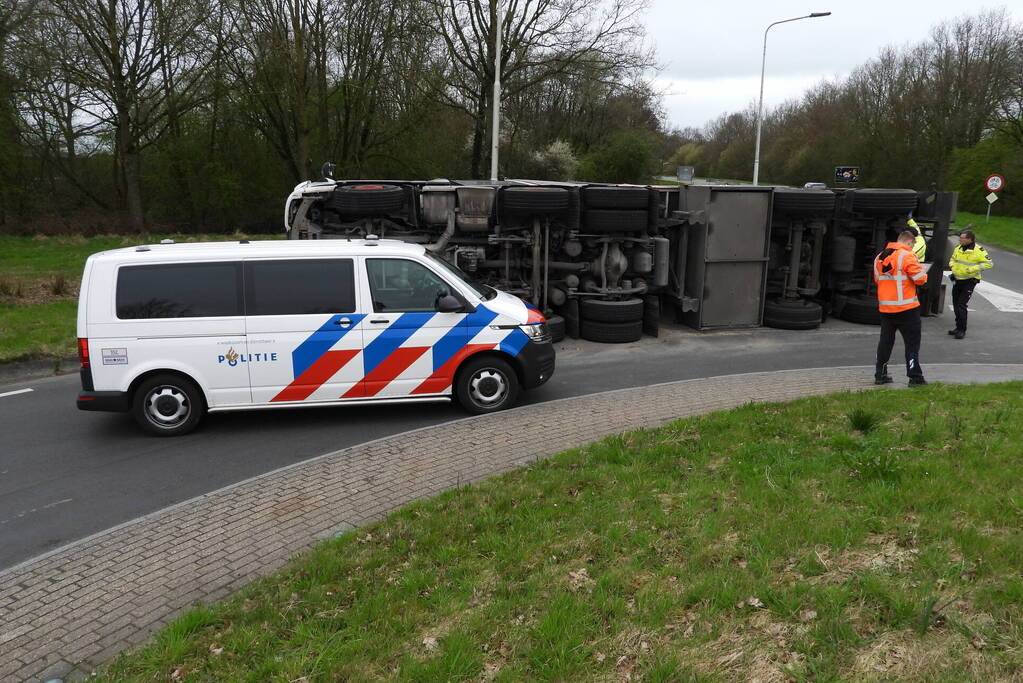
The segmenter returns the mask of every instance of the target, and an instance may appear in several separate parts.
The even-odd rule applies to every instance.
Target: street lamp
[[[760,90],[757,119],[757,127],[755,155],[753,174],[753,185],[758,186],[760,149],[762,124],[763,94],[765,66],[766,64],[766,50],[768,31],[775,25],[804,19],[824,17],[829,16],[832,12],[816,12],[808,15],[792,18],[775,22],[768,25],[764,33]]]
[[[496,30],[495,35],[494,77],[492,103],[492,129],[491,152],[491,180],[496,183],[498,179],[498,165],[499,143],[501,84],[501,58],[503,25],[505,21],[504,0],[498,0],[495,15]]]

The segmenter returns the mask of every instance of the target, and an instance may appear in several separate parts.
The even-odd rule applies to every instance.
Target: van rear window
[[[241,264],[237,262],[216,262],[212,263],[163,264],[121,267],[118,272],[116,299],[117,318],[124,319],[180,318],[234,316],[242,316],[241,287]]]
[[[284,315],[329,313],[331,314],[355,312],[354,268],[352,259],[301,259],[303,260],[247,261],[245,275],[246,288],[245,295],[247,315]]]

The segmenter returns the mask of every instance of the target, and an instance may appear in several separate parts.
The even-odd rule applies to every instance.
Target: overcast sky
[[[973,15],[985,9],[1006,7],[1017,20],[1023,20],[1023,3],[981,2],[974,5],[960,0],[862,0],[839,2],[832,0],[739,0],[688,2],[681,0],[652,0],[646,18],[647,34],[663,67],[655,82],[665,92],[664,103],[671,127],[702,126],[722,113],[740,110],[758,98],[764,29],[772,22],[817,12],[832,11],[831,16],[787,23],[772,27],[768,35],[764,103],[765,110],[799,95],[819,80],[847,76],[855,67],[871,59],[886,45],[903,46],[923,41],[933,25],[967,14]]]

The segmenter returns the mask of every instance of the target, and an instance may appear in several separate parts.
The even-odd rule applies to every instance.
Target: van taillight
[[[87,338],[78,338],[78,354],[80,362],[82,368],[90,368],[89,346]]]

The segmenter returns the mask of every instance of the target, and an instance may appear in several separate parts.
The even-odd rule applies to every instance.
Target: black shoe
[[[893,383],[893,378],[889,375],[884,375],[882,376],[875,376],[874,383],[877,385],[881,385],[891,383]]]
[[[953,330],[948,330],[947,334],[951,336],[951,335],[955,335],[960,331],[957,329],[951,329]]]
[[[966,336],[966,332],[961,330],[957,330],[954,334],[954,338],[958,340],[962,339]]]
[[[910,377],[907,385],[911,387],[916,386],[921,386],[929,384],[923,377]]]

